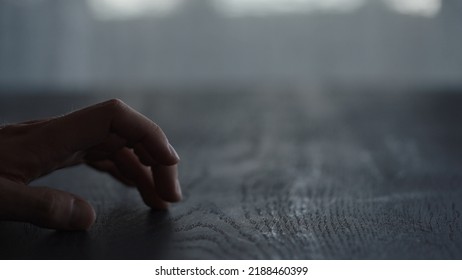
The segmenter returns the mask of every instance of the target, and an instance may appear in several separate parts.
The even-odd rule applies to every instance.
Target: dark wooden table
[[[133,95],[126,94],[100,95],[89,92],[80,95],[22,94],[0,95],[0,121],[11,122],[60,114],[114,96],[122,97],[127,103],[156,120],[164,129],[182,157],[180,168],[185,200],[165,212],[150,211],[142,202],[136,190],[125,188],[108,176],[84,167],[62,170],[33,183],[69,190],[86,198],[95,206],[98,217],[94,226],[87,232],[59,232],[21,223],[0,222],[0,258],[7,259],[290,259],[462,259],[462,92],[433,90],[411,92],[406,90],[369,88],[345,89],[332,87],[324,89],[215,89],[186,92],[155,91]]]

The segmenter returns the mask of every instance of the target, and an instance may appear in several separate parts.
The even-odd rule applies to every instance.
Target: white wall
[[[300,84],[342,82],[359,83],[399,83],[440,85],[461,83],[462,74],[462,1],[452,0],[443,1],[443,7],[435,17],[398,14],[373,1],[355,11],[347,13],[331,13],[327,12],[287,14],[258,17],[223,17],[204,1],[194,1],[169,16],[134,17],[126,19],[98,20],[85,1],[59,0],[23,1],[0,1],[0,88],[30,88],[38,87],[85,88],[98,87],[175,85],[206,84],[226,84],[295,83]]]

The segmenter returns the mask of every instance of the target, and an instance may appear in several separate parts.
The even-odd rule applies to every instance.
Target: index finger
[[[177,164],[179,160],[178,155],[170,144],[166,136],[160,127],[155,123],[123,102],[118,99],[113,99],[71,113],[62,117],[51,120],[44,129],[49,130],[45,134],[52,138],[52,141],[59,147],[65,148],[68,152],[73,153],[86,150],[102,142],[110,133],[114,133],[127,141],[129,147],[136,144],[141,145],[149,155],[147,158],[153,162],[147,162],[148,165],[164,165],[168,166]]]

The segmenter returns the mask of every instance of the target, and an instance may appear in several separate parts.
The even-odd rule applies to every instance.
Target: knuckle
[[[161,128],[157,123],[153,122],[152,123],[152,130],[156,132],[160,132],[164,133],[163,132]]]
[[[106,105],[115,110],[118,110],[126,107],[127,106],[122,100],[117,98],[114,98],[107,101],[106,100]]]

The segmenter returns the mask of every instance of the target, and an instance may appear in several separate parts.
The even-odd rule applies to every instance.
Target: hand
[[[177,165],[179,158],[160,127],[119,100],[114,99],[59,117],[4,126],[0,128],[0,219],[35,223],[39,226],[56,229],[73,230],[87,229],[95,222],[95,211],[89,203],[76,195],[47,187],[28,187],[31,181],[58,169],[78,164],[85,163],[99,170],[106,171],[122,182],[128,185],[136,185],[145,203],[150,207],[163,209],[168,207],[168,202],[175,202],[181,200],[181,191],[177,176]]]

